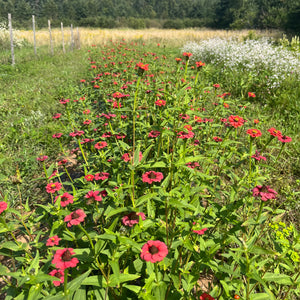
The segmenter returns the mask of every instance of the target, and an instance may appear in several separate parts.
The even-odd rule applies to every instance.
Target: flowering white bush
[[[240,42],[232,39],[228,40],[217,38],[212,38],[214,39],[205,40],[199,43],[193,42],[189,42],[182,48],[182,52],[191,52],[192,54],[191,61],[195,62],[201,60],[227,69],[251,73],[253,77],[264,74],[268,75],[267,82],[267,87],[271,89],[281,86],[279,85],[292,74],[296,74],[297,78],[300,74],[300,52],[292,52],[281,46],[274,46],[271,41],[266,39],[254,40],[247,40],[244,42]]]
[[[9,49],[10,45],[10,34],[6,24],[4,23],[0,23],[0,48],[5,49]],[[16,37],[17,31],[15,30],[13,30],[13,42],[15,47],[22,47],[24,44],[24,40]]]

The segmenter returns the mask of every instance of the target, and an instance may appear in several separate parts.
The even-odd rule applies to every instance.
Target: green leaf
[[[128,289],[136,293],[139,293],[141,289],[141,287],[140,286],[130,285],[124,284],[123,286]]]
[[[47,296],[44,298],[42,299],[47,300],[60,300],[65,299],[65,296],[63,296],[62,292],[58,293],[57,295],[53,295]]]
[[[128,150],[130,147],[128,144],[120,140],[119,139],[119,144],[123,149],[124,150]]]
[[[117,214],[123,213],[124,212],[128,212],[128,208],[124,207],[119,208],[113,209],[107,214],[106,215],[106,220],[111,217]]]
[[[34,271],[34,274],[37,275],[39,268],[39,251],[37,250],[36,254],[34,259],[30,265],[27,269],[27,272],[31,272]]]
[[[153,146],[153,144],[152,144],[144,151],[142,159],[140,163],[143,164],[146,160],[150,151]]]
[[[67,288],[69,290],[72,292],[73,292],[80,287],[83,281],[87,278],[91,271],[92,270],[89,270],[83,274],[75,279],[68,283]]]
[[[12,241],[9,241],[1,244],[1,248],[9,249],[9,250],[13,251],[17,251],[21,250],[21,246],[20,248],[16,243]]]
[[[30,280],[25,283],[30,284],[36,284],[47,281],[53,281],[54,277],[53,276],[41,273],[39,273],[35,276],[30,276]]]
[[[156,196],[158,194],[156,193],[150,193],[145,195],[144,195],[137,199],[135,203],[137,207],[138,206],[139,206],[145,203],[147,200],[152,198]]]
[[[224,280],[220,280],[220,284],[221,283],[226,294],[226,296],[230,297],[229,296],[230,292],[229,288],[227,284]]]
[[[42,289],[43,285],[39,284],[31,286],[31,288],[30,288],[27,300],[34,300],[38,299],[38,297]]]
[[[139,163],[139,158],[140,146],[138,146],[135,151],[134,153],[133,164],[134,167],[138,165]]]
[[[140,275],[132,274],[127,274],[121,273],[119,274],[112,274],[109,279],[109,286],[111,287],[115,287],[119,285],[121,283],[134,280],[140,277]]]
[[[51,164],[49,168],[46,170],[47,176],[48,178],[52,175],[54,167],[54,164]]]
[[[270,296],[268,294],[264,293],[258,293],[254,294],[251,294],[250,296],[250,300],[270,300]]]
[[[94,296],[96,297],[96,300],[106,300],[106,299],[108,300],[108,298],[106,294],[106,289],[100,289],[97,288],[93,289]]]
[[[198,156],[191,156],[183,158],[179,160],[175,163],[175,166],[178,167],[182,165],[185,165],[186,163],[193,162],[198,162],[204,159],[206,159],[206,163],[207,162],[207,158],[205,158],[205,157],[201,155],[196,155]]]
[[[161,187],[166,188],[168,187],[170,181],[171,175],[172,174],[168,174],[168,175],[163,181],[161,185]]]
[[[91,276],[87,278],[86,278],[83,280],[82,285],[88,285],[100,287],[105,287],[106,285],[106,281],[104,277],[105,276],[100,275],[98,276]]]
[[[86,300],[86,288],[85,286],[81,286],[78,290],[77,289],[73,297],[73,300]]]
[[[265,281],[269,281],[274,282],[279,284],[288,285],[292,285],[293,283],[293,282],[290,276],[283,274],[278,274],[266,272],[263,278]]]
[[[247,250],[251,253],[260,255],[267,254],[276,255],[277,252],[272,250],[265,249],[261,247],[255,245],[253,246],[249,249]]]
[[[96,242],[95,247],[95,252],[96,256],[99,252],[101,252],[104,247],[105,247],[107,242],[104,241],[100,239]]]

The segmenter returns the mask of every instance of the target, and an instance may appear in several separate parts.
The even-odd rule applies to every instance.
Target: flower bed
[[[278,219],[284,211],[277,202],[279,195],[272,187],[269,177],[275,165],[292,139],[277,129],[262,130],[258,119],[247,108],[248,104],[232,97],[229,90],[223,90],[221,82],[206,82],[205,69],[208,65],[201,61],[192,62],[193,52],[184,52],[181,58],[171,58],[122,41],[102,48],[93,47],[89,50],[90,78],[80,80],[80,94],[77,99],[59,99],[60,112],[53,116],[53,121],[61,124],[60,132],[53,135],[53,143],[57,143],[58,155],[55,163],[44,153],[36,159],[45,173],[41,181],[49,202],[36,204],[31,216],[25,220],[23,213],[0,202],[2,239],[1,254],[12,259],[12,263],[1,267],[0,272],[7,284],[5,290],[8,299],[254,299],[285,299],[299,283],[299,235],[292,225],[284,229],[279,228]],[[29,235],[29,244],[19,242],[16,233]],[[205,290],[198,280],[203,276],[212,279]],[[249,91],[248,99],[256,96],[255,91]]]

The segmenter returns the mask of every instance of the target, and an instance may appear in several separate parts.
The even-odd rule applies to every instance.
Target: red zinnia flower
[[[144,64],[141,62],[137,64],[136,65],[136,66],[145,71],[148,71],[149,70],[148,66],[150,65],[148,64]]]
[[[182,112],[179,116],[181,119],[188,120],[190,119],[190,116],[186,114],[182,114]]]
[[[255,154],[251,156],[253,158],[259,161],[261,160],[265,160],[266,162],[266,157],[261,156],[259,152],[256,150]]]
[[[193,127],[192,129],[192,126],[187,124],[188,125],[184,125],[184,128],[188,130],[188,131],[192,131]]]
[[[37,157],[36,160],[42,162],[46,160],[47,158],[48,160],[48,156],[44,155],[44,156]]]
[[[108,179],[109,177],[109,173],[103,172],[99,172],[101,173],[96,173],[95,176],[95,180],[103,180],[101,181]]]
[[[178,137],[178,138],[183,139],[187,139],[192,138],[194,137],[194,133],[191,131],[187,132],[183,131],[181,131],[177,133]]]
[[[236,127],[234,128],[240,127],[244,124],[245,120],[242,117],[236,116],[231,115],[228,119],[229,123],[230,121],[231,126]]]
[[[133,227],[133,225],[139,223],[139,216],[144,220],[146,219],[145,214],[141,212],[132,212],[122,218],[122,223],[126,226]]]
[[[199,235],[203,235],[204,234],[207,229],[208,231],[208,228],[204,228],[200,230],[196,230],[192,229],[193,232],[198,234]]]
[[[161,172],[149,171],[145,173],[142,176],[142,181],[147,183],[152,184],[154,182],[160,182],[163,178],[163,174]]]
[[[186,163],[186,166],[192,169],[196,169],[195,168],[200,166],[199,163],[195,162],[188,162],[190,163]]]
[[[166,105],[166,101],[164,100],[158,99],[160,100],[155,101],[155,103],[156,105],[162,107],[160,106],[165,106]]]
[[[252,98],[256,97],[255,93],[251,92],[248,92],[248,97],[254,97]]]
[[[47,241],[46,246],[56,246],[54,245],[58,246],[59,245],[59,241],[62,240],[56,235],[52,237],[50,237]]]
[[[60,269],[56,270],[57,269],[53,270],[49,273],[49,275],[57,278],[56,280],[53,280],[53,284],[56,286],[58,286],[64,283],[64,270]]]
[[[90,174],[87,174],[84,178],[88,181],[93,181],[94,179],[94,175]]]
[[[8,206],[6,202],[2,201],[0,203],[0,214],[7,209],[7,205]]]
[[[47,194],[48,193],[56,193],[54,192],[58,191],[62,188],[62,184],[58,182],[53,182],[55,183],[51,182],[53,183],[48,183],[46,187]]]
[[[247,135],[248,133],[251,137],[255,138],[253,137],[258,137],[262,135],[261,131],[257,129],[248,129],[247,131]]]
[[[103,148],[107,146],[107,142],[103,141],[101,142],[99,142],[94,145],[95,148],[98,149],[98,150]]]
[[[85,132],[81,130],[80,131],[76,130],[75,131],[70,133],[69,136],[74,137],[83,135]]]
[[[55,203],[59,198],[61,199],[60,204],[62,207],[66,207],[68,204],[73,203],[73,201],[74,197],[68,193],[66,192],[62,195],[60,195],[55,198]]]
[[[64,222],[68,222],[67,227],[71,227],[73,225],[78,225],[82,222],[83,222],[86,215],[82,209],[78,209],[74,212],[73,212],[69,215],[68,215],[64,218]]]
[[[101,195],[98,194],[101,192],[97,191],[89,191],[85,196],[85,198],[90,199],[87,202],[87,204],[89,204],[93,202],[94,201],[102,201],[102,199]]]
[[[197,62],[196,63],[197,68],[202,68],[204,65],[205,67],[205,63],[201,61]]]
[[[88,119],[86,119],[83,123],[84,125],[88,125],[91,124],[92,121]]]
[[[153,130],[149,132],[151,133],[148,134],[148,137],[156,138],[157,137],[160,135],[160,131],[157,131]]]
[[[186,59],[189,59],[190,56],[191,58],[192,54],[193,53],[188,52],[184,52],[183,55],[184,57],[185,55]]]
[[[277,130],[276,129],[272,127],[273,128],[271,128],[267,130],[270,134],[270,135],[275,137],[282,136],[282,135],[281,131]]]
[[[128,162],[132,160],[132,154],[130,153],[124,153],[121,158],[123,160],[126,162]],[[142,160],[143,156],[141,150],[139,153],[139,162]]]
[[[61,114],[59,113],[57,113],[51,118],[55,119],[59,119],[61,116]]]
[[[203,293],[200,297],[199,299],[202,300],[215,300],[215,298],[214,298],[208,294],[207,293]]]
[[[213,84],[213,87],[218,88],[220,87],[220,84]]]
[[[73,257],[74,258],[70,257],[76,253],[73,250],[73,248],[63,248],[65,249],[61,249],[57,250],[52,261],[52,265],[53,263],[57,269],[59,269],[63,270],[70,267],[76,267],[76,266],[79,262],[77,258]]]
[[[58,165],[61,166],[65,165],[68,161],[67,159],[62,159],[64,160],[58,161]]]
[[[253,190],[253,196],[256,197],[260,197],[262,201],[266,201],[270,199],[275,199],[277,194],[277,192],[269,187],[270,186],[266,186],[262,185],[264,186],[256,186]]]
[[[57,134],[53,134],[52,137],[53,138],[57,138],[58,139],[64,134],[60,133],[55,133]]]
[[[150,240],[142,247],[141,251],[141,255],[140,255],[143,260],[152,262],[153,263],[161,261],[167,256],[168,252],[168,250],[166,244],[158,240],[156,241]]]
[[[90,112],[90,109],[85,109],[83,112],[83,114],[90,114],[91,110]]]
[[[216,136],[212,138],[215,140],[213,141],[217,142],[221,142],[222,140],[222,138]]]
[[[283,143],[287,143],[292,141],[292,138],[287,136],[277,136],[278,140],[282,142]]]

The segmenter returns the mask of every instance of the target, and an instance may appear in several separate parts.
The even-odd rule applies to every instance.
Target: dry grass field
[[[160,43],[162,45],[171,45],[177,47],[183,46],[187,41],[198,41],[216,37],[241,39],[249,36],[267,36],[278,37],[281,33],[274,31],[255,31],[243,30],[239,31],[229,30],[192,29],[173,30],[167,29],[146,29],[142,30],[126,29],[101,29],[79,28],[74,28],[73,31],[74,41],[78,44],[78,37],[82,46],[90,46],[94,44],[101,45],[106,43],[109,41],[116,41],[124,38],[127,41]],[[38,47],[49,44],[49,30],[44,29],[36,31],[36,43]],[[33,30],[20,30],[15,32],[16,38],[24,39],[31,43],[34,41]],[[62,44],[62,32],[60,28],[55,28],[51,30],[51,33],[54,47]],[[70,27],[65,27],[63,35],[65,45],[71,44],[71,31]]]

